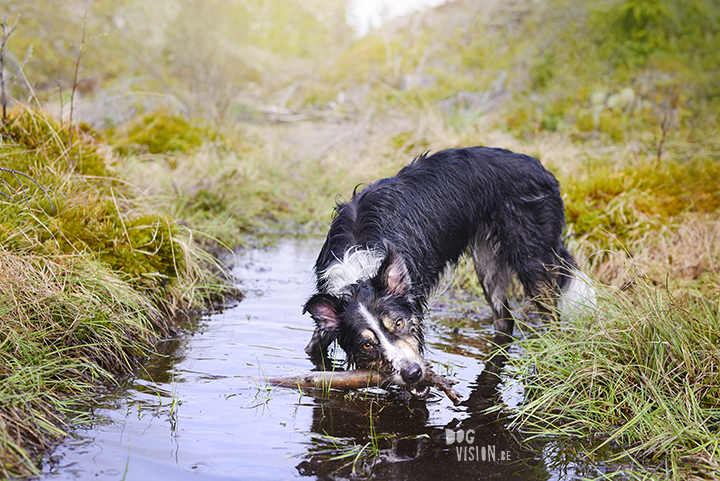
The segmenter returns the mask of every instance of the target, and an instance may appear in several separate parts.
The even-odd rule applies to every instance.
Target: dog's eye
[[[395,324],[397,328],[402,328],[404,325],[404,321],[401,319],[395,322],[397,323]]]
[[[372,343],[368,342],[366,342],[362,344],[362,348],[367,351],[371,350],[373,347]]]

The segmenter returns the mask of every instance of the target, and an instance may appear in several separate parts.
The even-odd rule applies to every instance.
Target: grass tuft
[[[720,475],[714,460],[720,453],[720,349],[720,305],[718,301],[688,292],[676,297],[664,288],[650,285],[638,277],[631,292],[601,289],[599,308],[592,316],[578,317],[549,327],[542,333],[520,342],[527,354],[515,360],[526,387],[526,402],[517,409],[512,426],[537,436],[598,437],[604,440],[595,450],[609,444],[624,448],[622,456],[665,469],[668,475],[692,470],[714,478]]]
[[[15,110],[1,133],[0,155],[3,164],[0,205],[0,474],[5,478],[37,475],[42,455],[65,435],[66,426],[87,415],[76,408],[90,401],[101,386],[116,383],[115,378],[131,372],[153,347],[154,340],[178,331],[168,314],[203,305],[224,288],[209,269],[218,263],[193,243],[193,232],[152,207],[140,196],[138,191],[117,176],[112,152],[93,138],[28,107]]]
[[[37,474],[38,456],[64,435],[65,426],[75,418],[74,406],[104,383],[114,383],[114,373],[129,372],[148,352],[162,324],[160,312],[149,298],[143,295],[113,272],[87,255],[48,256],[13,252],[0,246],[0,276],[2,287],[0,298],[0,395],[0,457],[3,477]]]

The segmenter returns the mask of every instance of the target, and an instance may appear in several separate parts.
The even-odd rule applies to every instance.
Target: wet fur
[[[306,351],[316,363],[322,362],[329,346],[335,339],[346,353],[350,364],[359,368],[377,367],[391,376],[394,384],[412,387],[419,384],[425,375],[423,320],[428,295],[449,265],[454,266],[463,252],[470,251],[486,298],[493,312],[494,326],[500,338],[512,335],[513,319],[507,304],[508,289],[513,276],[519,280],[528,296],[536,300],[542,309],[553,306],[561,292],[574,279],[575,261],[564,245],[561,237],[565,226],[564,207],[557,180],[536,158],[502,149],[472,147],[446,150],[418,157],[393,177],[379,180],[356,192],[348,203],[339,203],[326,240],[316,261],[317,293],[307,301],[303,312],[309,312],[316,323],[316,329]]]

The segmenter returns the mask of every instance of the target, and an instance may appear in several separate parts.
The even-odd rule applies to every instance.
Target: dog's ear
[[[339,335],[339,321],[338,314],[343,307],[341,299],[337,297],[327,294],[319,293],[311,297],[304,306],[303,313],[309,312],[316,323],[316,328],[310,341],[305,350],[315,364],[319,367],[324,366],[324,361],[327,349],[331,343],[337,339]]]
[[[410,275],[401,254],[390,244],[386,244],[387,253],[385,258],[379,269],[375,279],[380,282],[380,287],[384,288],[389,293],[395,295],[403,295],[410,289],[411,285]]]
[[[312,317],[315,321],[318,329],[327,332],[333,332],[337,330],[339,326],[338,314],[340,311],[342,301],[338,297],[328,294],[320,293],[312,296],[304,306],[303,313],[309,312]]]

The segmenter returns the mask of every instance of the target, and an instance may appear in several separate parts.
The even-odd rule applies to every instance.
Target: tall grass
[[[720,302],[685,291],[676,296],[662,287],[651,286],[638,276],[630,292],[602,289],[597,313],[550,326],[544,331],[520,342],[527,354],[515,361],[526,388],[526,400],[516,411],[512,426],[536,436],[598,437],[604,441],[595,450],[609,444],[621,446],[624,451],[618,458],[634,460],[676,479],[693,474],[710,477],[720,477],[720,435]]]
[[[101,386],[115,383],[115,377],[127,374],[148,354],[157,338],[178,331],[168,314],[201,306],[224,288],[209,269],[213,259],[194,245],[191,231],[148,205],[128,183],[117,177],[111,150],[78,130],[71,138],[68,127],[37,111],[24,107],[14,111],[3,130],[0,151],[2,165],[31,177],[36,183],[25,181],[25,177],[4,176],[0,201],[0,476],[7,478],[37,474],[42,454],[65,435],[66,426],[84,416],[76,407],[91,400]]]
[[[12,252],[0,246],[0,271],[2,275],[2,293],[0,297],[0,399],[0,463],[3,476],[34,474],[39,460],[35,458],[65,434],[64,427],[75,418],[74,405],[87,400],[100,384],[114,381],[113,373],[130,371],[151,347],[163,319],[151,299],[143,295],[115,273],[86,255],[73,255],[51,258],[47,256]]]
[[[334,126],[297,124],[285,127],[244,124],[227,134],[224,142],[209,142],[189,152],[154,155],[130,154],[123,161],[123,177],[130,180],[147,195],[148,200],[163,211],[202,233],[196,240],[207,247],[219,244],[234,247],[253,237],[280,233],[321,235],[328,225],[336,199],[349,199],[355,186],[362,182],[371,182],[380,177],[391,175],[418,152],[399,154],[386,148],[382,138],[368,149],[367,139],[357,140],[340,131],[338,138],[326,139]]]

